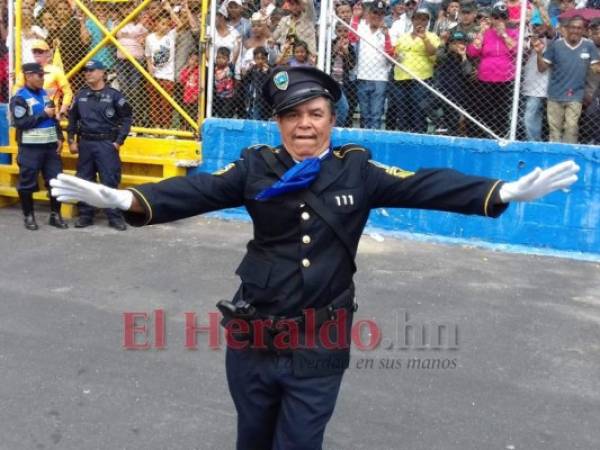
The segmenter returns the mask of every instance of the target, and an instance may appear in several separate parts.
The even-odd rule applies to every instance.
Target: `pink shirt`
[[[517,51],[518,33],[518,29],[507,28],[506,32],[515,44],[512,49],[508,48],[501,37],[496,33],[495,29],[490,28],[484,33],[482,45],[481,49],[477,49],[473,44],[469,44],[467,48],[467,53],[469,57],[480,57],[480,62],[478,68],[478,80],[486,82],[502,82],[513,81],[515,77],[516,64],[515,63]]]
[[[144,59],[144,46],[145,38],[149,31],[140,23],[136,24],[132,23],[127,23],[117,34],[118,42],[132,54],[138,60]],[[123,59],[126,57],[119,51],[117,51],[117,58]]]

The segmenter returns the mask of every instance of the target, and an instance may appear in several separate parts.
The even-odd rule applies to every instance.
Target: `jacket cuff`
[[[141,205],[145,212],[140,213],[129,211],[123,211],[123,216],[126,222],[130,225],[134,227],[139,227],[144,226],[150,224],[153,218],[153,213],[152,208],[150,204],[147,199],[141,191],[133,187],[129,187],[127,190],[131,191],[139,204]]]
[[[496,180],[492,185],[485,197],[483,209],[484,216],[489,217],[495,218],[499,216],[508,208],[509,204],[502,202],[499,193],[500,189],[504,183],[502,180]]]

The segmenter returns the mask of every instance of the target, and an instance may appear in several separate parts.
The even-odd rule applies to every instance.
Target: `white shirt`
[[[385,36],[381,29],[376,30],[373,34],[369,25],[364,22],[360,22],[357,29],[358,33],[361,37],[358,43],[357,56],[357,79],[361,80],[380,81],[388,81],[391,63],[385,58]],[[373,42],[374,47],[363,41]]]
[[[164,80],[175,81],[175,52],[176,30],[172,29],[165,35],[159,38],[156,33],[152,33],[147,36],[145,42],[145,56],[151,60],[155,69],[153,74],[155,78]]]
[[[241,40],[240,40],[240,34],[235,28],[228,25],[228,29],[229,33],[225,36],[221,36],[218,32],[215,32],[214,37],[214,41],[215,55],[218,48],[225,47],[229,49],[231,53],[231,57],[233,57],[234,50]]]
[[[400,17],[393,22],[390,28],[389,32],[393,48],[394,46],[394,49],[396,45],[400,36],[407,33],[411,33],[413,29],[412,22],[411,18],[407,16],[404,12]]]
[[[523,68],[523,77],[522,94],[526,96],[535,97],[540,97],[545,98],[547,95],[550,72],[550,70],[540,73],[537,66],[537,53],[533,50]],[[543,41],[546,46],[547,44],[547,40],[545,37]]]
[[[31,27],[31,32],[34,33],[34,36],[30,38],[21,38],[21,47],[22,63],[31,63],[36,61],[33,56],[32,47],[33,43],[38,40],[44,40],[48,34],[38,26],[35,25]],[[8,38],[6,42],[10,42]]]

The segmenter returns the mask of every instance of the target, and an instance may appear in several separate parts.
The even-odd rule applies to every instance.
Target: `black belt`
[[[105,140],[115,141],[117,136],[116,133],[81,133],[80,136],[81,139],[96,141],[100,141]]]
[[[307,310],[304,310],[301,315],[295,316],[263,315],[257,312],[255,307],[243,301],[234,303],[224,300],[217,302],[217,307],[223,315],[222,325],[226,326],[228,322],[235,319],[247,322],[251,331],[252,329],[252,322],[261,321],[266,325],[262,328],[266,331],[273,337],[283,331],[277,324],[295,322],[298,328],[302,328],[308,315]],[[337,311],[344,309],[354,312],[359,308],[354,298],[354,289],[351,288],[346,290],[326,306],[316,309],[313,317],[315,330],[310,330],[316,332],[323,323],[328,320],[335,320]],[[262,339],[267,346],[267,350],[281,352],[280,349],[272,348],[272,339]],[[252,339],[252,333],[235,333],[238,338],[245,339]]]

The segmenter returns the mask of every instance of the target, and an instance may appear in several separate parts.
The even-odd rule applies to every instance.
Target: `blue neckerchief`
[[[296,164],[285,172],[280,179],[271,186],[265,189],[258,194],[254,199],[260,201],[265,200],[291,192],[298,191],[309,187],[319,175],[322,160],[327,158],[331,153],[331,149],[328,149],[327,152],[319,157],[314,157],[308,158]]]

